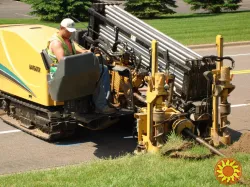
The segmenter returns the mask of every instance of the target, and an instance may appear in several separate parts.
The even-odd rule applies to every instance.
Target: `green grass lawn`
[[[186,45],[199,44],[204,44],[215,43],[216,35],[221,34],[224,38],[224,42],[246,41],[250,41],[250,12],[239,12],[235,13],[213,14],[194,14],[190,15],[170,16],[169,18],[152,20],[146,20],[146,22],[159,30],[164,33]]]
[[[38,171],[6,176],[0,176],[0,183],[3,187],[8,186],[17,187],[52,186],[50,187],[63,186],[69,186],[76,187],[74,186],[95,187],[95,186],[102,187],[108,187],[112,186],[117,187],[164,187],[168,186],[173,187],[178,187],[182,186],[189,187],[212,187],[225,186],[219,184],[214,175],[214,168],[220,157],[218,157],[197,161],[178,159],[172,159],[157,155],[145,154],[147,155],[135,156],[126,156],[112,160],[101,160],[75,166],[71,166],[48,170]],[[243,177],[250,179],[250,154],[237,154],[236,158],[240,161],[243,168]],[[236,184],[235,187],[244,185]]]
[[[222,186],[216,179],[214,173],[215,166],[221,157],[217,156],[202,160],[178,159],[172,159],[159,153],[155,154],[148,154],[150,153],[142,155],[127,155],[114,159],[101,159],[90,162],[77,165],[51,169],[23,173],[10,175],[0,176],[0,186],[14,186],[19,187],[23,186],[27,187],[40,186],[77,186],[92,187],[96,186],[101,187],[108,187],[112,186],[117,187],[148,187],[146,186],[165,187],[167,186],[176,187],[184,186],[189,187],[201,187],[205,186],[209,187]],[[250,178],[250,155],[237,153],[234,158],[241,163],[244,181],[248,183]],[[165,149],[171,149],[171,145],[175,148],[184,143],[178,135],[170,135],[167,144],[164,145]],[[202,146],[194,145],[194,149],[190,149],[189,154],[201,155],[210,152]],[[237,184],[236,186],[242,186],[244,185]]]
[[[206,44],[215,43],[215,37],[219,34],[223,35],[225,42],[246,41],[250,41],[250,12],[238,12],[234,13],[212,14],[203,14],[177,15],[167,16],[161,19],[147,20],[143,20],[147,23],[180,42],[185,45]],[[58,23],[45,22],[41,22],[35,19],[0,19],[0,24],[4,24],[27,23],[42,24],[54,27],[58,27]],[[85,27],[86,23],[85,22],[83,26],[81,23],[77,23],[77,27],[80,28]]]

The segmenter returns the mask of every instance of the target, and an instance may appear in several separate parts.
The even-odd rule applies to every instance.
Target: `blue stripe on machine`
[[[6,67],[2,64],[0,64],[0,74],[1,74],[8,79],[14,82],[30,93],[35,97],[36,97],[35,95],[29,87],[19,78]]]

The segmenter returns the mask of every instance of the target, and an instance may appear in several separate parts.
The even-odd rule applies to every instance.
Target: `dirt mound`
[[[226,149],[220,151],[227,155],[230,155],[238,152],[245,153],[250,153],[250,132],[247,132],[243,134],[239,140],[230,146]]]

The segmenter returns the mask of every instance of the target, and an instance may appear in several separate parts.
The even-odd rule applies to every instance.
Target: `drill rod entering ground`
[[[225,155],[218,150],[212,146],[210,145],[202,139],[197,136],[190,131],[190,130],[186,128],[186,129],[183,130],[184,135],[187,135],[191,137],[197,141],[198,142],[202,144],[218,155],[223,157],[227,157]]]

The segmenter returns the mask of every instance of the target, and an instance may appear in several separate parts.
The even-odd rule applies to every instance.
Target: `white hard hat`
[[[64,18],[66,19],[63,19],[60,25],[65,28],[70,32],[75,32],[76,31],[75,27],[75,23],[72,19],[68,18]]]

